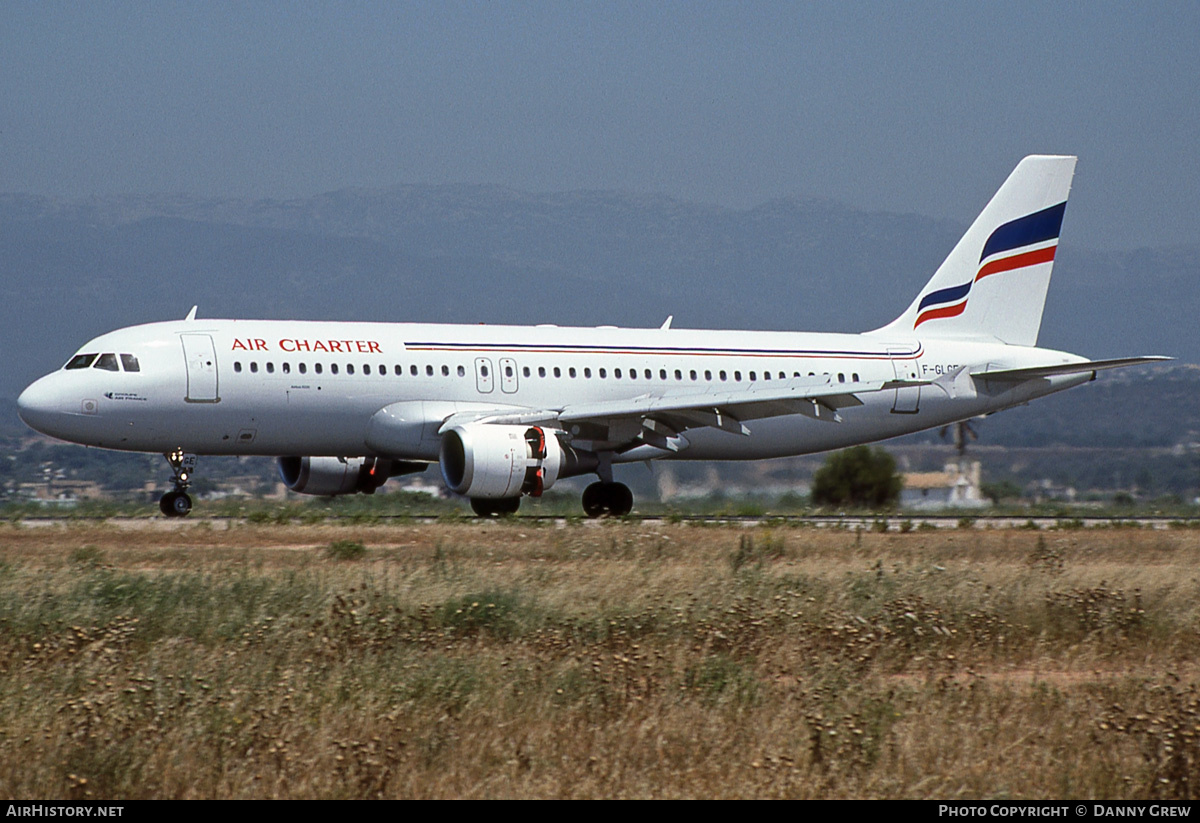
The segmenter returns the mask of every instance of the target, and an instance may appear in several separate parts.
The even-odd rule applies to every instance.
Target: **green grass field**
[[[542,523],[513,522],[363,525],[143,521],[132,525],[0,523],[0,794],[12,798],[689,797],[1190,798],[1200,794],[1200,531],[1139,529],[871,531],[646,523]]]

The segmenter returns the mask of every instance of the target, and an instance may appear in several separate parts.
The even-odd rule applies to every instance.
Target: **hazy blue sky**
[[[970,220],[1023,154],[1072,153],[1081,157],[1063,240],[1100,249],[1200,241],[1200,3],[1077,2],[733,3],[698,2],[342,3],[68,3],[3,1],[0,13],[0,190],[75,197],[126,192],[286,197],[348,187],[417,182],[488,182],[541,192],[588,188],[639,190],[740,207],[791,195],[834,198],[857,206]]]

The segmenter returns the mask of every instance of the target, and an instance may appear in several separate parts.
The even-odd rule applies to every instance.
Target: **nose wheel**
[[[160,499],[159,504],[160,510],[166,517],[183,517],[190,513],[192,506],[192,500],[186,491],[190,484],[195,468],[197,456],[193,454],[187,454],[181,448],[164,455],[172,469],[174,489],[164,494]]]
[[[633,503],[633,496],[631,491],[625,484],[617,482],[606,482],[602,481],[590,484],[583,492],[582,503],[586,515],[591,518],[596,518],[604,516],[614,516],[618,517],[627,515],[632,511]]]
[[[159,504],[161,512],[168,517],[183,517],[190,513],[192,506],[192,502],[190,497],[186,492],[180,491],[172,491],[164,494],[160,499]]]

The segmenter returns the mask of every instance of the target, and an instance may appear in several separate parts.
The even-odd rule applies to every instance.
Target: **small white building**
[[[958,508],[978,508],[988,505],[981,492],[981,470],[979,461],[949,461],[942,472],[929,472],[907,473],[903,475],[904,483],[900,499],[900,507],[917,509]]]

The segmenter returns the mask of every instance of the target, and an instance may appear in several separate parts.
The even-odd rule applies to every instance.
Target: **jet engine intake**
[[[440,464],[446,485],[455,493],[475,498],[515,498],[523,494],[539,496],[559,479],[592,470],[598,462],[594,455],[578,452],[560,441],[560,432],[542,427],[492,424],[467,424],[453,427],[443,434],[440,455]]]

